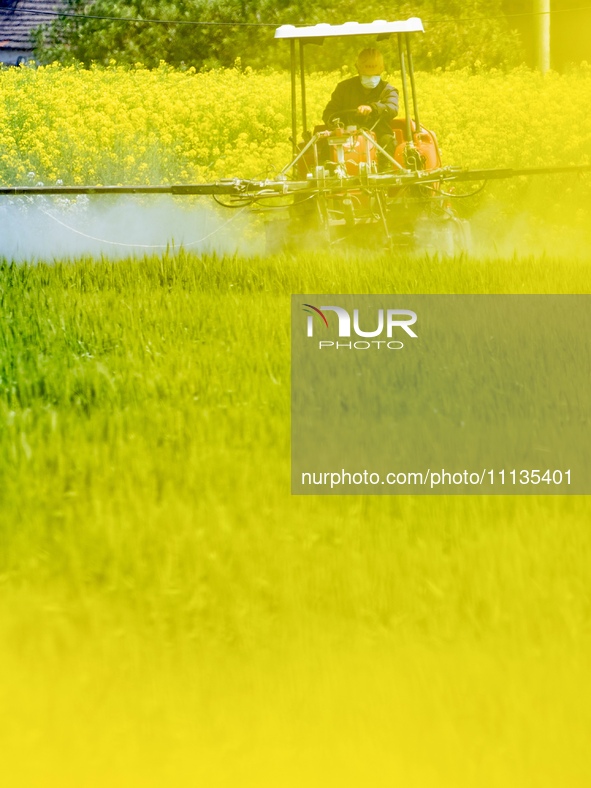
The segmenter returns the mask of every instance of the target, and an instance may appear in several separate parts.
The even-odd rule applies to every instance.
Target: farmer
[[[334,126],[338,117],[345,126],[353,122],[373,130],[380,145],[393,155],[394,137],[389,123],[398,113],[398,90],[380,77],[385,69],[383,57],[380,51],[374,48],[366,48],[359,53],[356,64],[359,75],[338,83],[323,113],[323,122],[329,126]]]

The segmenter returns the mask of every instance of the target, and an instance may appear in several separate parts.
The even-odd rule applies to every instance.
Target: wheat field
[[[180,252],[118,261],[92,259],[0,267],[0,585],[1,757],[5,783],[16,786],[302,786],[584,786],[588,784],[590,567],[589,503],[580,497],[291,497],[289,489],[289,296],[291,292],[590,292],[585,261],[530,258],[445,261],[435,257],[343,256],[334,252],[249,259]]]

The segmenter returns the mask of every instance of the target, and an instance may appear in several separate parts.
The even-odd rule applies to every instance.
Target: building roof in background
[[[0,53],[4,50],[32,50],[31,39],[31,32],[41,25],[50,23],[54,17],[42,15],[38,12],[54,11],[60,8],[65,8],[64,0],[0,0]]]

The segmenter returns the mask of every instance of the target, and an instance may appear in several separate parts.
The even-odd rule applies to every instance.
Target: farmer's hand
[[[372,112],[372,108],[368,105],[360,105],[357,109],[358,114],[362,116],[366,116],[371,114]]]

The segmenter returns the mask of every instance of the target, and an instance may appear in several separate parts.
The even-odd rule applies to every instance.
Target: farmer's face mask
[[[369,88],[373,89],[379,84],[380,80],[380,76],[367,76],[363,75],[359,78],[361,79],[361,83],[364,88]]]

